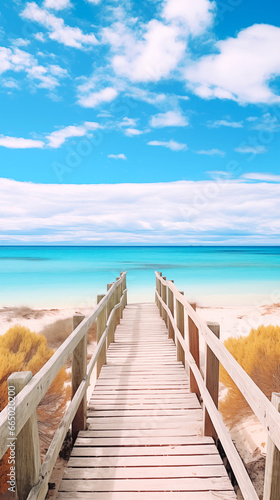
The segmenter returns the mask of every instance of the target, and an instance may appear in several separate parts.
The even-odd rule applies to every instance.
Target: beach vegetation
[[[256,329],[252,329],[249,335],[236,338],[230,337],[224,342],[225,346],[242,367],[267,397],[270,401],[272,392],[280,392],[280,326],[261,326]],[[224,368],[221,365],[220,372],[220,380],[228,389],[226,397],[219,403],[219,407],[226,422],[231,425],[235,425],[243,419],[252,414],[252,411],[242,394]]]
[[[73,318],[68,318],[66,319],[59,319],[52,323],[45,326],[40,332],[47,340],[48,346],[56,350],[68,337],[72,333],[73,329]],[[89,344],[96,341],[96,320],[88,330],[88,334],[87,339]]]
[[[46,338],[42,335],[39,335],[22,326],[16,325],[8,330],[3,336],[0,336],[0,357],[1,361],[0,370],[0,410],[3,410],[7,404],[8,399],[7,380],[10,375],[14,372],[27,371],[31,371],[34,376],[51,357],[55,351],[48,347]],[[70,396],[70,387],[68,383],[68,376],[65,368],[62,368],[59,372],[37,408],[38,425],[40,438],[41,454],[44,454],[55,431],[65,411],[66,406]],[[0,462],[0,493],[7,491],[7,474],[9,470],[8,457],[7,452]]]

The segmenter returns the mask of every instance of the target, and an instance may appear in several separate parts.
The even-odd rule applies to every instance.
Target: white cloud
[[[45,35],[41,32],[36,33],[34,34],[34,38],[38,40],[38,41],[45,42],[46,40]]]
[[[212,24],[216,6],[215,2],[211,2],[207,0],[166,0],[164,3],[163,16],[169,21],[183,24],[190,34],[195,35],[199,35]]]
[[[1,85],[4,87],[11,89],[18,89],[20,88],[19,84],[15,79],[10,77],[11,78],[4,79],[3,77],[1,80]]]
[[[125,135],[130,137],[142,135],[144,133],[143,131],[138,129],[137,126],[139,119],[137,118],[130,118],[126,117],[119,123],[118,127],[119,127],[124,130]]]
[[[97,44],[97,40],[94,34],[84,34],[80,28],[67,26],[62,18],[59,18],[38,6],[35,2],[29,2],[22,13],[22,17],[29,20],[37,23],[45,27],[48,31],[49,38],[58,42],[66,46],[72,47],[80,49]]]
[[[136,127],[138,122],[138,118],[132,118],[124,117],[122,121],[119,125],[121,127]]]
[[[261,154],[266,152],[268,150],[263,146],[255,146],[243,145],[245,146],[240,146],[234,149],[236,152],[244,154],[246,153],[251,154]]]
[[[0,135],[0,146],[11,149],[24,149],[43,148],[44,146],[44,142],[40,140],[24,139],[26,138],[15,137]]]
[[[63,78],[68,76],[68,73],[66,69],[60,67],[59,65],[53,64],[54,65],[49,65],[49,71],[54,75]]]
[[[96,5],[100,3],[101,0],[87,0],[88,2]]]
[[[53,65],[43,66],[39,64],[37,59],[31,54],[16,47],[7,48],[5,47],[0,47],[0,74],[9,71],[19,72],[24,71],[28,79],[38,88],[45,88],[51,90],[53,90],[60,85],[59,79],[67,76],[68,74],[66,70],[57,65]]]
[[[173,151],[178,151],[185,150],[187,149],[187,145],[182,143],[179,143],[173,140],[166,141],[162,141],[155,140],[148,142],[148,145],[153,146],[158,146],[165,147]]]
[[[167,97],[166,95],[162,93],[158,93],[147,90],[142,89],[135,87],[129,87],[127,90],[126,95],[127,95],[133,98],[133,99],[143,101],[156,106],[161,105],[166,101]]]
[[[127,160],[127,157],[123,154],[110,154],[109,153],[108,158],[119,160],[117,159],[126,160]]]
[[[13,46],[20,47],[28,46],[30,44],[30,40],[25,39],[21,38],[19,38],[14,40],[13,41]]]
[[[70,0],[44,0],[43,6],[48,9],[60,10],[71,7],[72,6]]]
[[[280,28],[275,26],[263,24],[256,24],[238,32],[237,38],[230,38],[216,43],[216,48],[220,53],[205,56],[194,62],[186,69],[185,73],[188,83],[195,93],[201,97],[207,99],[211,98],[230,99],[243,104],[250,103],[280,103],[280,98],[270,86],[270,82],[276,77],[280,75],[280,54],[278,48],[280,44]]]
[[[183,127],[188,125],[188,120],[178,111],[169,111],[165,113],[160,113],[156,115],[153,116],[150,121],[150,125],[155,128],[167,127],[171,126],[172,127]]]
[[[208,122],[207,126],[211,128],[218,128],[223,126],[227,127],[236,128],[241,128],[243,127],[243,123],[242,121],[236,122],[237,121],[232,121],[221,119],[222,120],[210,121]]]
[[[188,181],[142,184],[87,185],[23,183],[5,179],[0,179],[0,232],[2,241],[13,243],[36,243],[59,242],[79,244],[90,243],[112,244],[116,243],[163,244],[167,241],[172,244],[279,244],[280,227],[278,210],[280,191],[280,184],[226,181]]]
[[[129,17],[126,11],[121,6],[113,9],[117,21],[110,26],[102,30],[103,42],[110,44],[112,51],[112,66],[117,74],[127,78],[133,82],[155,82],[167,77],[174,71],[178,69],[178,65],[186,55],[187,42],[190,36],[200,35],[212,24],[215,3],[207,0],[197,0],[193,2],[189,0],[164,0],[158,13],[158,19],[152,19],[145,24],[137,19]]]
[[[203,155],[214,156],[220,156],[224,157],[226,153],[223,151],[219,149],[215,148],[208,150],[203,150],[197,151],[197,154]]]
[[[134,82],[142,82],[157,81],[169,75],[171,71],[175,70],[179,62],[185,53],[186,43],[181,37],[177,26],[173,25],[166,25],[157,20],[153,19],[138,34],[136,30],[132,31],[124,23],[118,22],[113,25],[109,28],[104,28],[103,33],[103,40],[111,45],[114,55],[112,59],[112,65],[116,73],[125,77]]]
[[[143,134],[143,131],[140,130],[135,128],[127,128],[125,131],[125,135],[130,136],[138,136]]]
[[[95,130],[100,128],[99,124],[95,122],[84,122],[84,124],[80,126],[68,126],[61,129],[57,130],[46,136],[48,143],[47,145],[52,148],[59,148],[68,138],[75,137],[82,137],[88,134],[90,131]]]
[[[117,90],[111,87],[107,87],[99,91],[95,92],[91,92],[83,93],[83,86],[79,86],[79,94],[78,103],[83,107],[89,108],[93,108],[105,102],[107,103],[112,101],[116,98],[118,94]]]
[[[97,129],[101,128],[97,122],[93,122],[85,121],[82,125],[78,126],[68,126],[61,129],[56,130],[45,137],[44,140],[38,140],[28,139],[17,137],[12,137],[8,136],[0,135],[0,146],[12,149],[44,148],[46,146],[53,148],[58,148],[63,145],[65,141],[69,138],[74,137],[82,137],[88,134]],[[46,138],[47,144],[45,141]]]
[[[243,179],[250,180],[258,181],[271,182],[280,183],[280,175],[271,174],[265,173],[246,173],[248,174],[243,174],[242,177]]]
[[[280,129],[280,123],[278,120],[277,116],[273,115],[269,113],[265,113],[264,115],[259,118],[256,118],[256,120],[252,120],[250,121],[254,123],[252,127],[252,128],[256,130],[262,130],[272,132],[276,131]]]

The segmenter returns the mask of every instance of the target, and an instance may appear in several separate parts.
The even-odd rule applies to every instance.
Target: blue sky
[[[1,104],[0,153],[2,201],[10,199],[9,192],[19,192],[18,210],[6,201],[2,214],[6,221],[2,228],[2,243],[105,243],[152,243],[154,234],[160,228],[156,243],[164,242],[167,237],[171,243],[194,244],[277,244],[278,223],[274,216],[278,206],[271,206],[271,200],[276,200],[279,187],[280,77],[280,4],[274,1],[232,0],[217,1],[203,0],[106,1],[98,0],[45,0],[38,2],[11,0],[2,2],[0,20],[0,98]],[[38,217],[36,206],[20,205],[29,182],[36,184],[38,193],[45,193],[43,184],[52,184],[48,199],[54,199],[56,190],[68,197],[67,185],[76,186],[77,197],[84,196],[78,185],[90,185],[101,194],[103,184],[109,186],[99,208],[104,213],[102,202],[106,199],[114,208],[115,216],[93,231],[97,238],[71,231],[66,220],[70,213],[78,218],[73,207],[65,214],[57,204],[50,211],[58,218],[43,231],[43,219],[50,221],[49,207],[42,208],[42,218]],[[183,181],[188,197],[195,192],[206,198],[198,210],[191,201],[195,213],[189,221],[183,196],[170,221],[166,214],[154,216],[154,206],[148,193],[152,182],[154,192],[161,192],[161,182],[167,183],[175,201],[178,186]],[[131,198],[130,209],[136,222],[143,223],[142,229],[123,216],[122,195],[129,193],[131,183],[138,183],[138,197],[145,197],[146,209]],[[85,222],[98,211],[87,200],[88,211],[82,215]],[[232,214],[221,223],[227,200],[231,200]],[[262,206],[262,219],[253,220],[257,205]],[[203,217],[206,207],[212,214],[212,222],[207,222]],[[215,202],[227,192],[223,207]],[[241,200],[236,194],[241,192],[243,212],[239,213]],[[159,198],[160,205],[166,204],[165,198]]]

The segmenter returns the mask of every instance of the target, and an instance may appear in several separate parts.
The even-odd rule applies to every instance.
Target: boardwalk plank
[[[60,487],[60,491],[78,491],[83,492],[87,491],[96,492],[108,492],[117,491],[121,492],[128,491],[159,491],[163,492],[168,491],[183,491],[187,492],[192,491],[211,491],[230,490],[231,486],[229,479],[226,477],[218,477],[207,478],[195,477],[193,478],[185,478],[167,479],[163,478],[157,479],[128,479],[106,480],[108,479],[96,480],[73,480],[63,479]]]
[[[88,429],[79,433],[60,487],[57,500],[173,500],[234,500],[236,497],[219,454],[212,438],[201,435],[202,425],[202,408],[195,394],[190,394],[188,376],[181,362],[177,362],[175,344],[168,337],[167,329],[154,304],[137,304],[126,307],[122,321],[115,332],[115,342],[110,345],[107,354],[107,364],[103,366],[88,406],[87,419]]]
[[[186,492],[163,492],[152,492],[145,492],[116,492],[104,493],[100,492],[94,493],[94,500],[162,500],[163,497],[166,500],[236,500],[236,496],[233,491],[214,492],[210,491],[188,492],[186,497]],[[68,492],[64,493],[62,492],[57,495],[57,500],[74,500],[93,500],[92,493],[82,492],[71,492],[71,498]]]

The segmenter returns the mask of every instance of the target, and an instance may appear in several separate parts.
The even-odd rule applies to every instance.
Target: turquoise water
[[[273,302],[280,301],[280,247],[25,247],[0,247],[0,304],[9,306],[20,305],[47,307],[78,306],[88,307],[96,303],[96,295],[106,291],[106,284],[114,281],[121,271],[126,270],[130,302],[141,300],[154,300],[155,270],[162,271],[164,276],[174,280],[179,289],[184,291],[188,299],[207,304],[237,304],[252,303],[257,300]]]

